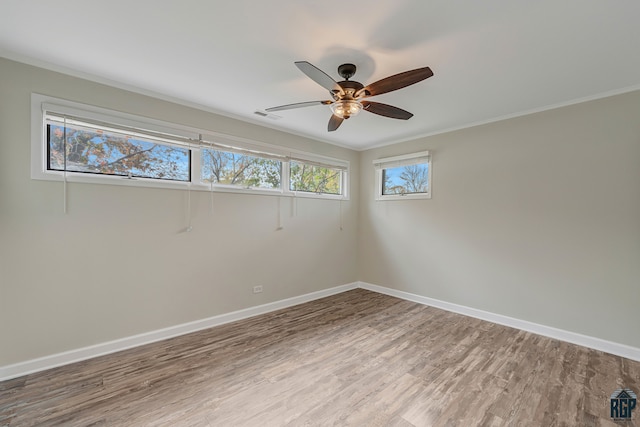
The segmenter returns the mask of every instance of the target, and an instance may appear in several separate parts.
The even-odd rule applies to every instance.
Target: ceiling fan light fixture
[[[330,107],[334,115],[344,119],[348,119],[349,117],[357,115],[363,109],[363,105],[359,101],[355,100],[340,100],[331,104]]]

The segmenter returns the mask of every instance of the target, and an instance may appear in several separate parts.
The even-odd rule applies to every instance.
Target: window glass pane
[[[127,176],[168,180],[190,181],[190,149],[171,146],[118,132],[106,131],[75,124],[65,126],[61,124],[47,124],[48,152],[48,170],[66,170],[72,172]],[[66,137],[66,162],[65,159],[65,135]]]
[[[428,163],[417,164],[390,168],[386,168],[382,170],[382,195],[404,194],[427,193],[429,189],[428,174]]]
[[[203,148],[200,153],[201,157],[201,181],[205,182],[256,188],[277,189],[281,188],[281,179],[282,163],[281,161],[243,154]]]
[[[328,194],[342,194],[342,170],[335,169],[308,164],[302,162],[290,161],[290,191],[297,191]]]

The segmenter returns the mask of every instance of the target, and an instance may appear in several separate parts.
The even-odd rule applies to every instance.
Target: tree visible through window
[[[349,162],[300,151],[293,152],[281,147],[221,134],[207,133],[184,126],[36,94],[32,94],[31,107],[33,130],[32,135],[31,178],[56,181],[181,189],[233,192],[293,196],[295,192],[304,197],[336,199],[346,198]],[[136,179],[114,179],[118,177],[140,178]]]
[[[237,153],[203,148],[201,151],[201,181],[211,183],[249,187],[275,189],[281,188],[282,162],[277,160]]]
[[[185,148],[172,146],[124,134],[96,129],[79,125],[63,125],[49,123],[47,127],[48,147],[48,169],[52,170],[90,173],[108,175],[116,175],[182,181],[190,181],[190,151]]]
[[[427,193],[429,187],[428,176],[428,164],[418,164],[382,169],[383,179],[383,195],[400,194]]]
[[[290,166],[290,191],[296,191],[309,192],[314,193],[333,194],[337,195],[342,194],[341,188],[342,182],[342,171],[339,169],[328,168],[302,162],[291,161]]]

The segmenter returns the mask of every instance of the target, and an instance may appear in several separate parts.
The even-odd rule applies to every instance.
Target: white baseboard
[[[396,297],[402,299],[438,308],[448,311],[484,320],[567,342],[601,351],[640,362],[640,348],[633,347],[577,333],[505,316],[431,298],[363,282],[358,282],[359,287],[364,289]]]
[[[620,356],[640,362],[640,349],[634,347],[530,322],[410,293],[363,282],[355,282],[348,284],[274,302],[179,325],[78,349],[0,367],[0,382],[37,372],[124,350],[178,336],[240,320],[259,315],[359,288],[438,308],[526,331]]]
[[[356,282],[274,302],[203,319],[141,334],[78,349],[0,367],[0,381],[8,380],[29,374],[124,350],[178,336],[267,313],[358,288],[358,283]]]

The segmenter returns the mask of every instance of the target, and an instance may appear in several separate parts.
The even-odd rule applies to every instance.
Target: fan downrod
[[[356,72],[356,67],[355,65],[350,63],[345,63],[347,64],[343,64],[338,67],[338,74],[346,80],[349,80]]]

